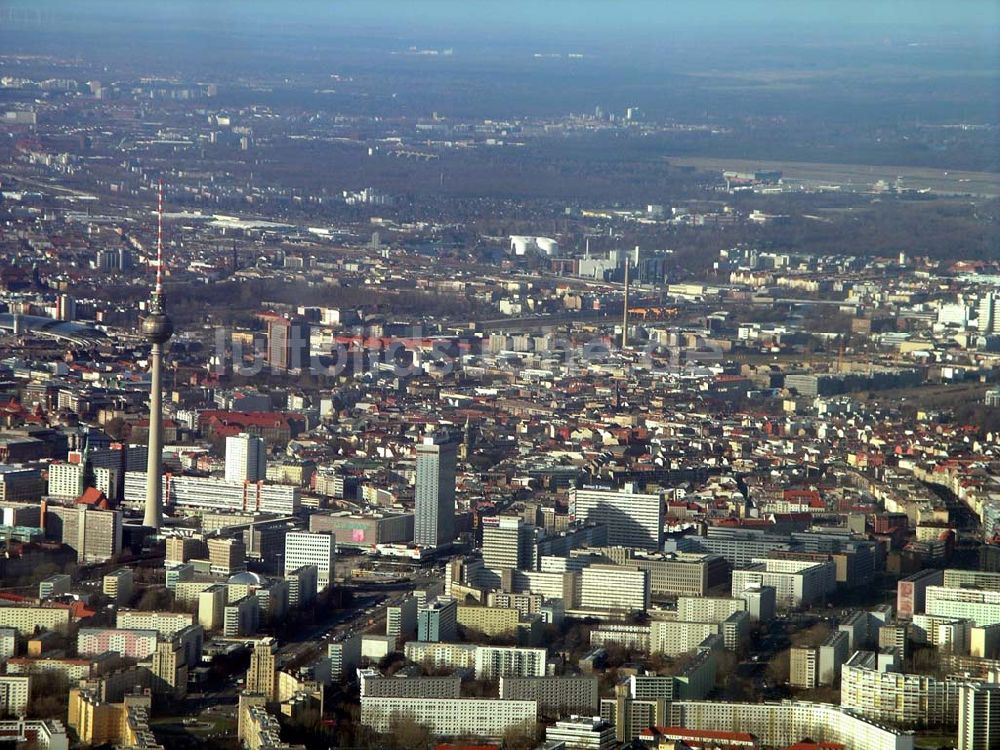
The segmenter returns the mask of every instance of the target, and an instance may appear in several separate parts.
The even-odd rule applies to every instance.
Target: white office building
[[[85,466],[81,463],[69,463],[61,462],[53,462],[48,465],[48,494],[53,497],[68,498],[77,498],[83,493],[85,486]]]
[[[579,609],[586,611],[628,613],[634,611],[644,611],[649,608],[651,596],[649,574],[646,570],[633,569],[612,565],[591,565],[580,570],[580,586]]]
[[[625,491],[590,489],[575,489],[570,491],[570,514],[575,520],[604,525],[607,529],[607,545],[612,546],[636,547],[650,549],[659,549],[662,542],[663,514],[663,502],[659,494],[642,494]]]
[[[836,563],[832,561],[817,563],[808,561],[773,559],[754,560],[753,564],[750,568],[733,570],[731,592],[733,597],[738,597],[749,588],[770,587],[774,588],[776,604],[783,608],[794,608],[811,605],[833,592],[836,586]]]
[[[161,480],[164,505],[199,511],[254,513],[273,513],[279,515],[292,515],[298,510],[300,503],[300,492],[298,487],[264,482],[230,482],[222,478],[189,476],[165,474]],[[146,472],[130,472],[125,473],[124,488],[124,498],[126,502],[139,505],[145,501]]]
[[[286,533],[285,542],[284,575],[288,575],[293,571],[305,565],[314,565],[317,570],[317,592],[326,589],[333,580],[336,550],[335,537],[329,533],[293,532]]]
[[[545,736],[547,743],[559,742],[564,744],[566,750],[610,750],[617,745],[614,726],[599,716],[571,716],[570,718],[558,721],[554,725],[547,727]]]
[[[229,482],[252,482],[263,481],[266,477],[266,461],[265,444],[261,437],[242,433],[235,436],[227,436],[225,448],[225,480]]]

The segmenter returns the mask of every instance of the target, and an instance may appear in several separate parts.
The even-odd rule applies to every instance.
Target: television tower
[[[163,259],[162,252],[163,184],[159,182],[158,205],[156,280],[155,287],[149,301],[148,313],[143,319],[141,325],[142,334],[151,345],[150,358],[151,388],[150,396],[146,490],[144,526],[158,531],[161,525],[163,508],[161,483],[162,463],[162,361],[164,344],[168,341],[174,330],[172,321],[166,314],[162,280]]]
[[[623,320],[621,342],[621,349],[625,350],[628,346],[629,305],[630,279],[629,275],[630,267],[630,259],[627,254],[625,258],[624,279],[624,299]]]

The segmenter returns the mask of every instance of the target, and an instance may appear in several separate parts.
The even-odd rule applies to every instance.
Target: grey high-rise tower
[[[415,542],[420,545],[434,547],[450,544],[454,539],[455,507],[455,484],[457,445],[452,441],[441,442],[429,437],[417,447],[415,501]]]
[[[162,462],[162,361],[164,345],[174,332],[173,323],[166,314],[165,300],[162,281],[162,229],[163,199],[161,182],[159,187],[158,204],[156,283],[148,305],[148,313],[143,319],[141,325],[142,334],[151,345],[150,358],[151,389],[150,393],[149,428],[144,526],[156,530],[160,529],[162,518],[162,491],[161,484]]]

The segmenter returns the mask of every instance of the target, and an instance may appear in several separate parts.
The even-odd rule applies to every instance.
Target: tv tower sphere
[[[145,339],[151,343],[156,344],[163,344],[171,337],[174,331],[174,326],[172,321],[164,312],[157,310],[153,310],[144,317],[141,323],[141,332]]]

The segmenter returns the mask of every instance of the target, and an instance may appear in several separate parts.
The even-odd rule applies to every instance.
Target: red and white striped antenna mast
[[[157,231],[156,281],[154,294],[158,299],[162,297],[163,292],[162,277],[163,258],[162,251],[163,219],[163,182],[161,178],[158,183],[158,207],[157,216],[158,220]]]

